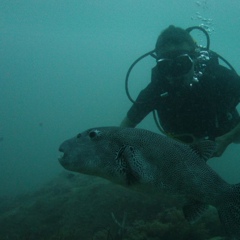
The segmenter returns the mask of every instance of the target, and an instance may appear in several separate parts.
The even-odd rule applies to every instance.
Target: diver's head
[[[175,85],[184,84],[190,84],[193,79],[194,75],[194,60],[196,44],[190,35],[186,30],[171,25],[160,34],[157,40],[155,49],[157,56],[157,64],[159,73],[167,79],[172,84],[177,84]]]

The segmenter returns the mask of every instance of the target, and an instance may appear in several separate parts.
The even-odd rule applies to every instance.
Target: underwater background
[[[215,210],[211,208],[201,220],[194,225],[190,225],[184,220],[181,210],[181,199],[173,196],[147,196],[132,192],[98,178],[69,173],[62,168],[58,162],[59,153],[58,148],[62,141],[90,127],[105,126],[117,126],[125,116],[131,104],[125,93],[124,84],[126,72],[133,61],[143,54],[154,49],[156,40],[161,31],[172,24],[179,27],[202,26],[209,32],[211,40],[210,49],[217,52],[229,61],[240,74],[239,56],[240,52],[240,5],[238,0],[174,0],[68,0],[0,0],[0,189],[0,239],[118,239],[135,240],[148,239],[152,240],[161,239],[223,239],[224,233]],[[239,145],[232,144],[220,158],[212,159],[207,163],[229,183],[240,183],[240,168]],[[136,65],[130,76],[129,91],[134,99],[139,92],[150,80],[151,69],[155,63],[154,58],[148,57]],[[158,132],[151,114],[138,126]],[[198,44],[206,44],[205,37],[194,31],[194,38]]]

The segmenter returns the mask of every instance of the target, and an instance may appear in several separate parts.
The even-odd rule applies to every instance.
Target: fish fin
[[[192,200],[186,204],[183,208],[183,212],[184,216],[188,222],[193,223],[197,221],[202,215],[208,207],[208,205],[199,201],[196,201]]]
[[[206,161],[212,157],[216,150],[217,146],[217,145],[214,141],[208,140],[204,140],[202,141],[197,142],[199,143],[190,144],[191,149],[205,161]]]
[[[240,240],[240,184],[236,184],[231,186],[229,191],[225,192],[223,197],[220,202],[219,206],[217,206],[217,208],[219,216],[221,222],[225,228],[226,232],[232,240],[233,239]]]
[[[136,183],[139,182],[140,178],[140,176],[136,170],[133,165],[134,165],[133,162],[137,161],[139,156],[137,156],[136,151],[132,146],[124,145],[119,150],[117,154],[117,159],[119,159],[120,160],[122,165],[124,166],[123,169],[124,172],[126,177],[126,183],[128,186]]]

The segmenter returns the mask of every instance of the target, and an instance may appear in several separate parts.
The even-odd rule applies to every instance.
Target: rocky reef
[[[181,197],[169,195],[148,196],[128,190],[99,178],[64,172],[36,192],[8,199],[2,198],[0,210],[0,239],[5,240],[97,240],[194,240],[220,240],[224,239],[224,232],[218,218],[216,210],[211,206],[200,220],[193,224],[188,223],[184,218],[181,210],[182,202]]]

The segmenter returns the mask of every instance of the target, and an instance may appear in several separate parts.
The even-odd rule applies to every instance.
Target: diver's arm
[[[159,96],[159,85],[158,81],[159,79],[157,66],[152,69],[151,77],[151,81],[139,94],[137,98],[127,113],[127,115],[122,121],[120,125],[120,127],[135,127],[151,112],[155,109],[155,105]]]
[[[227,148],[229,144],[234,143],[240,143],[240,123],[238,123],[235,128],[232,129],[232,130],[225,134],[221,136],[216,138],[215,140],[217,144],[217,149],[214,155],[217,157],[220,157],[226,149]]]
[[[133,128],[137,125],[135,124],[126,116],[122,121],[120,125],[120,127],[133,127]]]

